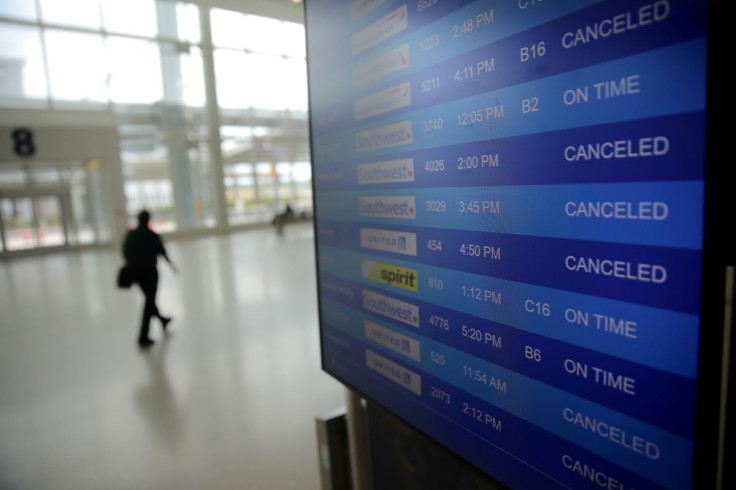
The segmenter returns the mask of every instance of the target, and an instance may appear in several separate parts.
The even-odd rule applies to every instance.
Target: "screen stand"
[[[502,490],[508,488],[482,472],[452,452],[379,405],[369,400],[363,400],[363,403],[356,402],[354,406],[359,407],[366,424],[361,427],[368,428],[363,437],[365,441],[360,450],[366,454],[359,463],[362,471],[367,470],[367,480],[371,486],[362,489],[373,488],[384,490],[444,490],[454,488],[460,488],[464,490]],[[357,398],[357,393],[350,396]]]
[[[370,469],[367,429],[367,422],[365,402],[358,393],[346,387],[347,427],[353,490],[368,490],[371,488],[370,483]]]
[[[721,387],[720,428],[719,438],[717,479],[718,485],[717,489],[732,488],[734,476],[733,468],[725,465],[725,461],[732,461],[733,451],[733,426],[735,421],[727,416],[728,412],[728,403],[734,401],[728,399],[729,392],[735,392],[729,389],[734,382],[734,377],[731,372],[734,366],[730,361],[734,338],[732,334],[734,318],[733,304],[734,300],[734,281],[736,274],[736,268],[731,265],[726,267],[725,304],[723,342]]]

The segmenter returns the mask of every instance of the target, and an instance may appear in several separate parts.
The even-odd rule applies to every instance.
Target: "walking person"
[[[170,265],[176,273],[176,268],[168,256],[160,236],[149,228],[150,214],[147,210],[142,210],[138,216],[138,227],[128,231],[123,244],[123,255],[126,263],[130,269],[132,282],[137,283],[143,293],[145,301],[138,339],[138,345],[144,349],[155,343],[149,336],[149,331],[151,318],[155,316],[159,319],[165,334],[171,318],[161,315],[156,304],[156,297],[158,286],[158,273],[156,265],[158,256],[162,256]]]

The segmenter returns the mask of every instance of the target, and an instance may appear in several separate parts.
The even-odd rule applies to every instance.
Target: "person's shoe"
[[[151,339],[143,339],[138,341],[138,344],[140,348],[147,348],[155,344],[155,341]]]
[[[162,325],[163,329],[165,333],[169,333],[168,330],[168,325],[172,320],[172,318],[170,317],[162,317],[160,318]]]

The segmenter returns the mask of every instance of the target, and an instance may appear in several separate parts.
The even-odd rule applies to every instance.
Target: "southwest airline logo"
[[[351,37],[351,45],[352,55],[356,55],[374,46],[400,32],[406,29],[408,25],[407,20],[407,6],[404,5],[378,21],[371,24]]]
[[[419,327],[419,307],[415,305],[408,303],[386,296],[368,291],[363,289],[363,308],[370,311],[401,322],[417,328]]]
[[[390,74],[404,69],[409,66],[409,49],[408,44],[404,44],[362,64],[353,69],[353,79],[354,87],[358,87],[366,84],[372,81],[386,76]]]
[[[409,120],[364,131],[356,133],[356,151],[366,151],[405,145],[413,143],[412,128],[412,121]]]
[[[358,120],[394,110],[400,108],[409,106],[411,103],[411,86],[409,81],[402,84],[368,96],[355,101],[354,105],[355,111],[355,119]]]
[[[415,200],[414,196],[370,196],[359,198],[359,215],[363,217],[395,218],[402,219],[415,219]]]
[[[383,251],[415,256],[417,255],[416,233],[399,232],[384,230],[361,228],[360,233],[360,237],[361,247],[370,249]]]
[[[362,276],[366,279],[388,285],[394,287],[409,290],[414,292],[418,292],[418,271],[413,269],[405,268],[386,263],[377,262],[364,259],[362,261]]]
[[[357,166],[357,181],[359,185],[392,183],[407,182],[413,182],[415,176],[414,171],[413,158],[404,159],[373,163],[361,164]]]

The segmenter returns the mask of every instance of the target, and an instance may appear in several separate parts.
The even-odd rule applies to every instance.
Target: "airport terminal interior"
[[[0,261],[0,489],[172,488],[315,489],[320,485],[314,418],[344,404],[344,387],[320,371],[307,115],[307,89],[302,5],[288,0],[201,0],[184,2],[160,0],[3,0],[0,11]],[[135,343],[143,300],[139,290],[117,290],[114,277],[121,263],[120,240],[143,207],[153,212],[152,228],[162,234],[179,274],[160,263],[159,307],[174,318],[168,337],[153,323],[154,347],[140,351]],[[287,204],[295,210],[295,221],[278,234],[270,222]]]
[[[487,488],[491,480],[519,488],[673,487],[731,477],[732,425],[726,425],[727,399],[733,385],[731,346],[733,270],[713,244],[722,210],[710,217],[729,179],[706,169],[706,154],[721,154],[705,128],[726,77],[712,77],[706,62],[728,44],[709,37],[718,2],[674,0],[547,2],[332,0],[307,2],[311,89],[309,93],[303,0],[0,0],[0,490],[197,489],[320,489],[326,452],[318,446],[317,419],[348,407],[351,449],[341,453],[357,487]],[[175,268],[159,259],[158,307],[173,320],[167,333],[154,318],[149,349],[137,344],[144,299],[139,288],[117,288],[122,242],[143,208],[151,212],[150,228],[162,236]],[[324,343],[320,346],[314,220],[318,228]],[[352,392],[321,368],[325,368],[356,389]],[[315,219],[313,181],[319,190]],[[461,483],[478,475],[478,487]]]
[[[151,333],[156,345],[142,351],[135,345],[143,298],[138,290],[116,290],[114,274],[121,261],[117,250],[90,250],[0,262],[0,390],[0,489],[319,489],[320,485],[315,418],[345,404],[344,387],[320,370],[312,234],[310,225],[298,224],[287,227],[281,237],[271,229],[173,242],[166,247],[179,269],[178,275],[162,264],[158,307],[173,318],[168,337],[154,320]]]

